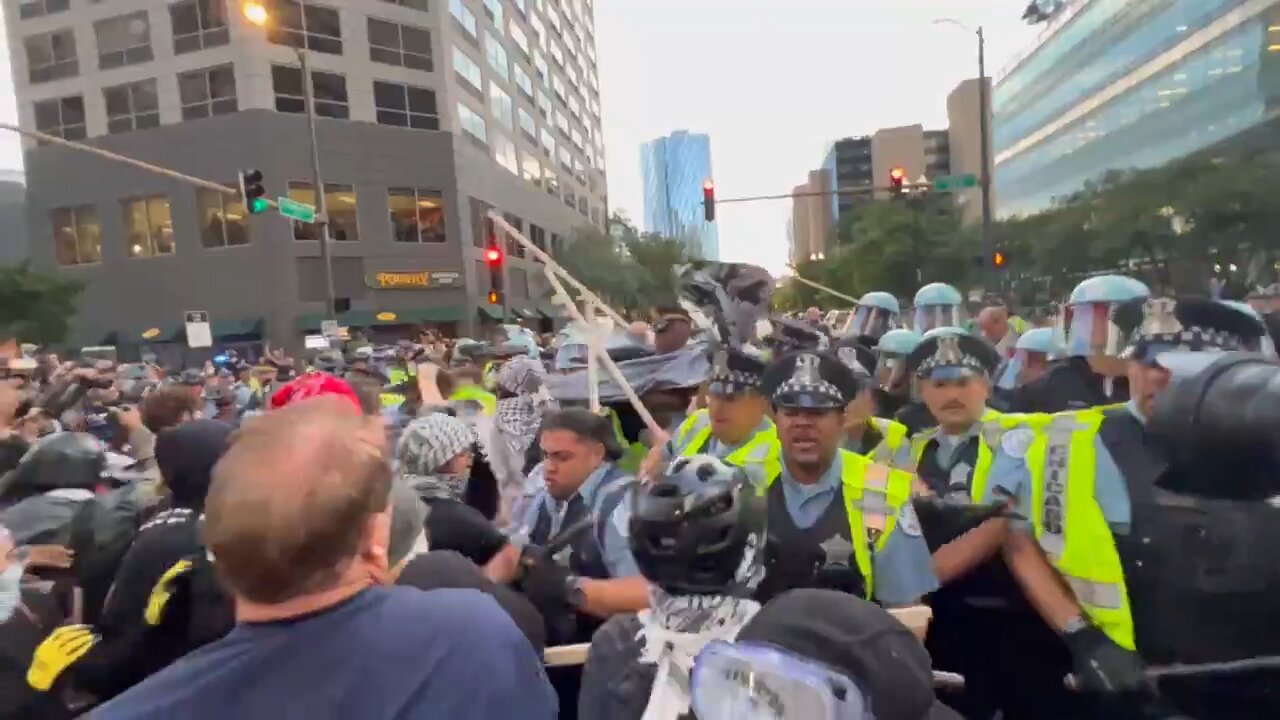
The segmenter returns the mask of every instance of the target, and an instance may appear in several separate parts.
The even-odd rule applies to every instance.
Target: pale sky
[[[976,37],[952,25],[933,26],[934,18],[952,17],[974,27],[985,25],[988,71],[991,75],[1030,44],[1039,31],[1019,19],[1028,0],[595,0],[595,11],[610,203],[639,223],[644,215],[638,151],[642,143],[680,128],[710,134],[717,196],[721,198],[787,193],[822,163],[828,143],[839,138],[870,133],[879,128],[921,123],[927,128],[946,128],[946,95],[963,79],[977,76]],[[757,263],[778,274],[786,266],[789,199],[717,206],[721,260]]]
[[[922,123],[928,128],[946,127],[946,96],[961,80],[976,76],[976,38],[957,27],[932,25],[933,19],[947,17],[987,29],[988,71],[993,74],[1034,40],[1037,30],[1020,22],[1027,0],[594,0],[610,202],[639,222],[643,211],[638,148],[644,142],[678,129],[709,133],[718,198],[787,193],[821,163],[831,140],[868,133],[882,127]],[[789,200],[718,206],[717,212],[722,260],[758,263],[776,273],[785,269]],[[0,36],[0,120],[17,123],[7,43]],[[14,133],[0,132],[0,168],[21,168],[21,146]]]

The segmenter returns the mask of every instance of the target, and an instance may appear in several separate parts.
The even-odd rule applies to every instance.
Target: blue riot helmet
[[[1086,279],[1075,287],[1061,315],[1060,322],[1067,355],[1075,357],[1105,356],[1118,357],[1128,340],[1115,322],[1115,312],[1121,305],[1150,297],[1150,291],[1142,282],[1128,277],[1116,275],[1104,275]]]
[[[1277,352],[1274,342],[1269,334],[1265,333],[1255,340],[1246,338],[1245,349],[1251,352],[1256,352],[1273,359],[1277,357]],[[1242,313],[1254,319],[1265,328],[1267,323],[1259,312],[1247,303],[1230,300],[1217,301]]]
[[[536,337],[532,330],[518,325],[505,324],[500,326],[495,335],[493,351],[496,356],[511,357],[519,355],[525,355],[532,358],[538,358],[540,350],[537,344]]]
[[[894,329],[881,336],[876,348],[877,358],[876,377],[881,386],[887,388],[893,385],[895,380],[905,374],[906,358],[922,340],[921,334],[907,329]]]
[[[844,332],[845,335],[866,336],[877,339],[898,325],[900,310],[898,301],[891,293],[877,291],[867,293],[861,297],[851,319]]]
[[[961,325],[963,321],[963,298],[957,289],[947,283],[931,283],[919,289],[914,298],[914,318],[913,329],[918,332],[925,333],[935,328]]]
[[[1018,338],[1013,356],[1004,366],[997,381],[997,386],[1003,389],[1012,389],[1032,379],[1024,376],[1030,373],[1041,372],[1046,362],[1061,355],[1061,347],[1057,341],[1057,333],[1052,328],[1032,328]]]

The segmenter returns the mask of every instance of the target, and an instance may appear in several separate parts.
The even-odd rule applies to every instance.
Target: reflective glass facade
[[[1153,167],[1215,145],[1272,119],[1280,97],[1280,0],[1166,0],[1147,2],[1093,0],[998,84],[995,91],[993,145],[998,213],[1003,215],[1032,213],[1051,205],[1053,198],[1071,193],[1109,170]]]
[[[644,227],[646,231],[684,240],[693,254],[705,259],[719,260],[718,232],[715,224],[704,222],[703,187],[705,181],[713,178],[709,135],[678,131],[668,136],[651,141],[641,146],[641,166],[644,190]]]

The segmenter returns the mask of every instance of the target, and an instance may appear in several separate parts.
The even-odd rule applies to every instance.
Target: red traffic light
[[[487,249],[485,255],[485,261],[490,264],[497,264],[501,262],[503,257],[502,250],[492,247]]]
[[[709,223],[715,221],[715,190],[713,180],[707,179],[704,183],[703,187],[704,197],[704,220]]]
[[[708,179],[704,183],[704,192],[714,192],[714,182]]]
[[[993,255],[992,260],[994,267],[1001,268],[1007,263],[1007,259],[1004,253],[997,250]]]
[[[903,182],[906,176],[906,172],[904,168],[900,167],[895,167],[890,170],[889,176],[892,184],[899,185]]]

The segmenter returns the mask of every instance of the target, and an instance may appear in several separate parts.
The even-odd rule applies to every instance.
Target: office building
[[[982,221],[982,206],[980,184],[982,173],[981,119],[979,112],[981,101],[981,87],[977,78],[962,81],[947,97],[948,130],[948,156],[949,172],[940,174],[961,175],[973,175],[980,183],[974,187],[952,191],[961,211],[961,221],[968,225]],[[995,207],[994,190],[992,186],[992,206]],[[990,104],[988,103],[988,120],[990,120]],[[990,81],[988,77],[987,82],[989,90]]]
[[[30,0],[5,15],[21,124],[234,187],[240,168],[261,170],[269,197],[285,196],[311,204],[315,195],[297,47],[308,52],[331,233],[333,281],[343,323],[387,336],[408,335],[421,323],[463,333],[503,312],[485,301],[491,280],[481,258],[487,241],[482,218],[496,207],[536,244],[554,253],[583,225],[605,226],[607,200],[591,0],[307,0],[305,14],[294,0],[271,0],[265,29],[245,20],[239,0]],[[325,284],[316,227],[269,214],[247,216],[240,199],[55,146],[29,143],[25,151],[33,258],[87,283],[71,343],[182,344],[183,310],[207,310],[217,340],[258,338],[297,348],[325,315]],[[505,298],[516,316],[533,322],[550,313],[539,265],[512,243],[508,256]]]
[[[807,182],[793,188],[793,194],[798,195],[793,200],[792,209],[789,260],[793,265],[824,258],[832,241],[832,217],[830,209],[831,196],[822,194],[831,190],[830,175],[824,170],[816,170],[809,173]]]
[[[684,240],[691,255],[711,260],[719,260],[718,230],[715,224],[705,222],[703,183],[713,179],[709,136],[681,130],[646,143],[641,148],[641,168],[644,193],[644,231]]]
[[[1166,2],[1119,2],[1111,0],[1077,0],[1063,4],[1033,47],[998,77],[994,89],[994,152],[997,213],[1003,216],[1033,213],[1050,207],[1055,197],[1066,196],[1112,169],[1153,168],[1180,158],[1237,144],[1264,149],[1274,147],[1276,110],[1280,102],[1280,0],[1170,0]]]
[[[12,170],[0,170],[0,226],[4,234],[0,238],[0,265],[11,265],[27,259],[30,255],[30,241],[27,231],[25,203],[25,179],[22,171]]]

